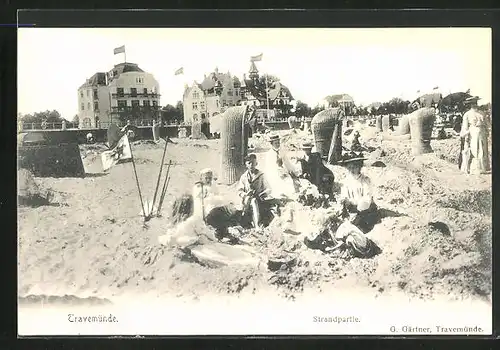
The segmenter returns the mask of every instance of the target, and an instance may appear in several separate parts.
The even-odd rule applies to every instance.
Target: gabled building
[[[251,105],[266,109],[273,110],[282,115],[288,115],[292,107],[291,103],[294,99],[289,89],[285,85],[278,81],[266,83],[265,78],[261,78],[258,70],[254,62],[251,62],[248,78],[244,74],[242,87],[243,95],[242,105]]]
[[[268,86],[267,94],[264,80],[260,78],[257,68],[253,61],[250,67],[248,79],[245,74],[241,81],[229,72],[225,73],[220,73],[217,68],[212,73],[205,75],[203,81],[199,83],[195,81],[190,86],[186,85],[183,93],[184,122],[189,124],[195,121],[200,121],[218,114],[224,112],[228,107],[240,105],[251,105],[266,110],[269,102],[269,109],[278,111],[283,114],[289,113],[291,107],[290,102],[294,99],[288,88],[279,82],[271,82]],[[274,111],[269,115],[275,115]]]
[[[241,85],[240,80],[229,72],[225,73],[220,73],[216,67],[213,73],[204,76],[203,82],[199,83],[195,81],[191,86],[186,85],[183,96],[184,122],[189,123],[200,121],[223,112],[230,106],[236,106],[242,98],[241,95]]]

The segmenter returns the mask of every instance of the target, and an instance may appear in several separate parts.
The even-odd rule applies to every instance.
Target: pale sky
[[[160,83],[161,105],[173,104],[182,99],[184,83],[199,82],[216,67],[222,72],[229,71],[240,78],[249,70],[251,56],[263,53],[263,60],[256,63],[260,72],[276,75],[290,90],[295,99],[305,102],[312,107],[327,95],[345,93],[350,94],[358,105],[378,101],[383,102],[395,97],[411,100],[417,98],[417,91],[430,92],[436,85],[443,95],[453,92],[469,90],[482,98],[481,103],[491,102],[491,30],[487,28],[427,28],[341,29],[319,28],[272,29],[194,28],[19,28],[18,33],[18,112],[23,114],[56,109],[69,121],[78,112],[77,89],[97,71],[105,72],[124,60],[124,54],[113,55],[113,48],[125,45],[127,62],[137,63],[144,70],[153,74]],[[174,76],[174,70],[184,66],[184,75]]]

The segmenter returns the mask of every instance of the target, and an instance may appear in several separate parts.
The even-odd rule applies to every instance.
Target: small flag
[[[435,90],[439,89],[439,87],[437,86],[432,89]]]
[[[125,46],[123,45],[114,49],[114,55],[121,53],[125,53]]]
[[[184,73],[183,71],[183,67],[182,67],[178,69],[177,69],[174,74],[175,75],[180,75]]]
[[[261,61],[263,56],[262,52],[260,55],[255,56],[251,56],[250,61],[254,62],[257,61]]]
[[[420,89],[419,91],[418,89],[417,94],[420,93]]]
[[[103,167],[103,171],[107,171],[113,166],[119,163],[123,163],[132,160],[132,154],[129,141],[126,133],[118,142],[118,143],[112,150],[108,151],[104,151],[101,155],[102,163]]]

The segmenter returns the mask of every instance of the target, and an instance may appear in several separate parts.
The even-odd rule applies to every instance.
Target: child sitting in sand
[[[270,195],[271,189],[264,175],[260,170],[256,168],[257,164],[257,160],[256,155],[252,153],[245,158],[245,164],[247,169],[240,179],[238,187],[238,194],[242,200],[243,210],[243,216],[246,220],[250,217],[254,228],[259,228],[262,226],[266,226],[272,220],[273,214],[276,215],[277,203]]]

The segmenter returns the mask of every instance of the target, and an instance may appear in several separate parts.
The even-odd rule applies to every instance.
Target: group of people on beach
[[[212,169],[208,168],[201,171],[199,180],[193,187],[191,196],[185,196],[174,203],[173,215],[184,214],[184,218],[180,220],[174,219],[179,237],[184,232],[192,232],[194,226],[203,225],[212,227],[215,231],[215,238],[219,240],[227,239],[231,242],[238,242],[237,238],[230,234],[230,227],[252,228],[257,232],[264,232],[263,228],[267,226],[277,217],[281,216],[281,210],[288,202],[297,201],[301,189],[313,187],[319,195],[326,197],[332,202],[340,203],[343,208],[342,215],[344,219],[359,228],[360,232],[369,232],[378,219],[378,209],[373,200],[370,181],[361,171],[365,159],[362,153],[346,152],[340,162],[348,171],[349,175],[341,181],[341,191],[334,191],[335,176],[331,170],[325,166],[319,153],[314,151],[314,145],[305,141],[301,146],[301,153],[295,157],[289,157],[281,148],[280,136],[272,133],[268,138],[271,147],[264,155],[264,172],[260,169],[256,153],[249,153],[244,159],[246,170],[241,176],[236,187],[240,202],[236,205],[220,194],[215,183],[216,178]],[[183,202],[192,200],[192,212],[187,215],[178,210],[182,205],[186,208],[191,207]],[[173,238],[165,236],[160,237],[160,242],[165,244]],[[189,242],[176,242],[181,245],[189,245]]]

